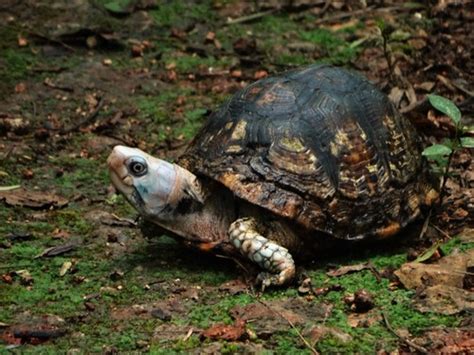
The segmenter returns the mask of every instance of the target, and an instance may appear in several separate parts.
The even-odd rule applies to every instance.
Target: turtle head
[[[124,146],[115,146],[107,161],[111,178],[113,184],[140,213],[146,217],[157,219],[168,219],[182,199],[192,199],[203,203],[203,198],[199,183],[194,175],[188,171],[176,165],[154,157],[138,149]]]

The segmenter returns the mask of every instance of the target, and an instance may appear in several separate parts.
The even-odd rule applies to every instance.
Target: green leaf
[[[108,2],[104,4],[104,7],[109,11],[113,13],[122,14],[127,13],[128,8],[131,2],[131,0],[114,0]]]
[[[456,126],[460,123],[461,117],[461,113],[457,106],[450,100],[441,96],[431,94],[427,95],[431,105],[439,111],[447,115],[452,119]]]
[[[474,138],[472,137],[462,137],[460,138],[461,142],[461,146],[465,148],[474,148]]]
[[[426,250],[420,255],[416,258],[414,262],[418,262],[419,263],[429,260],[440,247],[442,243],[443,242],[438,242],[436,243]]]
[[[18,185],[12,185],[10,186],[0,186],[0,192],[9,191],[20,188],[22,186]]]
[[[430,157],[445,156],[451,154],[452,150],[451,148],[445,145],[441,144],[435,144],[433,145],[428,147],[423,150],[422,155],[427,157],[430,158]]]

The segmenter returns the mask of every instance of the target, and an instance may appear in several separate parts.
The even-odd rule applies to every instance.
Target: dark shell
[[[210,118],[196,137],[179,163],[196,174],[210,177],[220,182],[241,198],[295,221],[309,229],[324,231],[338,238],[355,239],[371,236],[385,237],[393,234],[419,215],[421,204],[429,204],[432,194],[420,153],[416,132],[409,122],[400,115],[384,95],[373,84],[356,74],[339,68],[323,65],[315,65],[260,80],[238,92],[216,112]]]

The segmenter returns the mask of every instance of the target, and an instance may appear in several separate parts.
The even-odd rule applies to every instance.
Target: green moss
[[[322,53],[322,57],[317,59],[321,61],[337,64],[343,64],[348,62],[356,57],[359,51],[359,47],[360,43],[356,41],[351,43],[342,38],[341,32],[334,32],[324,29],[316,29],[309,31],[300,31],[299,34],[302,39],[317,44]]]
[[[274,15],[266,16],[252,26],[254,34],[258,36],[271,34],[277,37],[284,34],[287,34],[298,29],[298,25],[287,15],[283,14],[279,16]]]
[[[158,26],[171,27],[179,27],[180,24],[185,24],[186,22],[191,20],[196,21],[202,21],[204,22],[212,20],[214,17],[210,7],[212,2],[208,1],[202,1],[197,3],[189,2],[182,0],[175,0],[177,1],[161,2],[157,9],[149,11],[149,13],[155,21]]]
[[[232,324],[233,320],[229,314],[230,310],[237,305],[242,306],[255,302],[254,298],[247,294],[243,294],[230,297],[221,297],[218,302],[210,305],[199,305],[193,308],[190,313],[188,319],[192,325],[199,327],[206,328],[215,323],[221,323]]]
[[[25,79],[29,71],[30,66],[34,61],[34,57],[29,51],[23,50],[5,49],[1,53],[6,66],[3,69],[1,73],[4,78],[9,81],[17,81],[23,79]]]
[[[314,59],[310,56],[297,53],[283,53],[285,54],[277,55],[275,58],[275,63],[281,65],[296,66],[294,67],[299,66],[308,65],[314,63]]]

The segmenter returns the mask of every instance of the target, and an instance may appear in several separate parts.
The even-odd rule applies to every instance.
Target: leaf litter
[[[464,280],[471,280],[473,275],[471,270],[474,265],[474,249],[446,256],[431,264],[425,264],[417,262],[406,263],[396,270],[395,274],[406,288],[417,290],[417,295],[414,301],[415,308],[422,312],[435,312],[443,314],[455,314],[463,311],[467,311],[474,308],[474,296],[471,289],[465,289],[465,285],[469,283]]]

